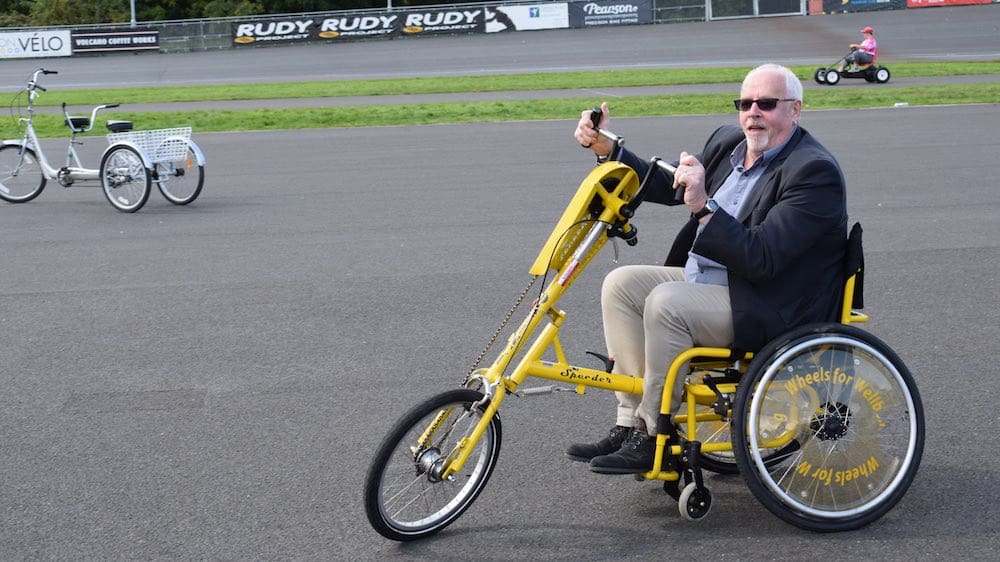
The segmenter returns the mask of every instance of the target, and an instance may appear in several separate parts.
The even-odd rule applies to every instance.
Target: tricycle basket
[[[191,137],[192,127],[173,128],[139,131],[131,131],[119,133],[111,133],[106,136],[111,144],[124,141],[133,143],[144,151],[152,163],[162,163],[174,161],[185,158],[188,148],[187,140]]]

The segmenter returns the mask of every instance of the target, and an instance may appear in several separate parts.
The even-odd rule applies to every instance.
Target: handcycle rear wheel
[[[30,201],[38,196],[47,184],[36,155],[32,149],[22,147],[17,145],[0,146],[0,199],[13,203],[21,203]]]
[[[722,451],[706,452],[702,451],[699,460],[700,467],[711,472],[724,475],[734,475],[740,473],[733,451]],[[710,422],[699,422],[697,430],[702,444],[727,443],[731,442],[731,422],[727,420],[720,420]],[[766,466],[779,462],[786,456],[794,451],[796,444],[789,444],[779,448],[764,452],[763,456]],[[683,435],[686,431],[686,423],[680,422],[677,428]],[[704,406],[700,412],[706,414],[713,410],[710,406]]]
[[[845,324],[807,325],[767,345],[754,359],[737,394],[733,435],[737,464],[750,490],[765,507],[784,521],[812,531],[829,532],[856,529],[871,523],[889,511],[904,495],[919,468],[924,442],[924,418],[921,401],[914,382],[905,365],[888,346],[870,334]],[[760,451],[784,443],[797,445],[795,450],[776,462],[766,462]]]
[[[190,145],[190,141],[185,141],[181,139],[170,139],[167,143],[186,142],[188,146],[183,157],[166,162],[154,162],[153,176],[160,192],[170,202],[177,205],[185,205],[194,201],[198,196],[203,186],[204,178],[204,165],[199,164],[194,151]]]
[[[135,148],[125,145],[111,146],[103,155],[100,170],[100,179],[105,196],[111,205],[120,211],[130,213],[138,210],[147,202],[150,192],[151,172],[145,165],[141,156]]]
[[[465,389],[457,389],[431,397],[405,414],[384,439],[371,464],[366,477],[364,494],[366,513],[373,528],[387,538],[399,541],[411,541],[433,535],[455,521],[474,501],[485,486],[496,464],[501,442],[501,425],[499,415],[494,415],[461,471],[448,479],[440,479],[440,470],[447,459],[481,419],[483,406],[477,405],[484,396],[481,392]]]

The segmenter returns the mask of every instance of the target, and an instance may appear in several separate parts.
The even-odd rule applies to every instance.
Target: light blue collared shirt
[[[747,149],[747,143],[745,139],[731,152],[730,159],[733,170],[713,196],[720,209],[732,216],[737,217],[751,197],[758,181],[771,161],[784,147],[787,141],[781,145],[766,151],[747,169],[743,165]],[[727,286],[728,282],[727,270],[725,266],[690,251],[685,267],[685,278],[687,282]],[[706,225],[698,224],[696,237],[701,234]]]

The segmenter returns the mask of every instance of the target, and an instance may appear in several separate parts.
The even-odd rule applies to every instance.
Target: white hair
[[[768,63],[756,67],[747,74],[747,78],[756,73],[761,72],[772,72],[780,74],[784,76],[786,85],[786,95],[790,98],[802,101],[803,97],[803,89],[800,79],[788,68],[779,64]]]

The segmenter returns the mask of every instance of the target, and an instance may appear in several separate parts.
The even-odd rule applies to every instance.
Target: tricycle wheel
[[[0,199],[13,203],[21,203],[30,201],[39,195],[47,184],[35,152],[29,148],[18,145],[2,145],[0,149]]]
[[[826,67],[820,67],[822,68],[817,68],[814,74],[814,80],[819,84],[825,84],[826,82],[825,76],[827,71]]]
[[[174,205],[185,205],[195,200],[202,189],[204,181],[204,165],[200,164],[197,156],[192,147],[193,141],[181,139],[170,139],[167,143],[187,143],[186,149],[182,150],[183,156],[167,161],[158,162],[154,164],[154,180],[163,196]]]
[[[825,83],[829,85],[836,85],[840,80],[841,76],[839,72],[835,69],[828,69],[824,77]]]
[[[890,72],[888,68],[881,66],[879,66],[876,71],[875,74],[876,81],[879,83],[885,83],[889,81],[890,77]]]
[[[100,169],[100,178],[104,193],[110,204],[120,211],[130,213],[139,210],[147,201],[150,193],[151,179],[151,170],[145,166],[143,159],[135,148],[124,144],[110,147],[103,156]]]

